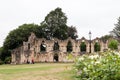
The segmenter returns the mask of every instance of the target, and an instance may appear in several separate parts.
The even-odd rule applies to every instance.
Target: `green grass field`
[[[73,63],[38,63],[36,64],[30,64],[14,65],[0,65],[0,80],[73,80],[73,74],[72,67]]]

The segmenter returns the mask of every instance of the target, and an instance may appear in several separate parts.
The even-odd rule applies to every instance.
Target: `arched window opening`
[[[96,52],[100,51],[100,45],[97,41],[94,46],[94,51]]]
[[[44,41],[43,40],[40,46],[40,50],[41,52],[45,52],[46,50],[46,45]]]
[[[71,41],[68,41],[67,46],[67,52],[72,52],[72,45]]]
[[[82,42],[80,45],[80,51],[82,52],[86,52],[86,46],[85,42]]]
[[[54,46],[53,49],[54,51],[58,51],[59,50],[59,46],[58,42],[54,42]]]

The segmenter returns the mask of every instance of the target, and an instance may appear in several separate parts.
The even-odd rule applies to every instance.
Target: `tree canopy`
[[[115,27],[111,32],[112,35],[118,38],[120,38],[120,18],[119,16],[117,24],[115,24]]]
[[[100,38],[105,44],[107,40],[113,37],[110,35],[105,35]]]
[[[38,26],[39,28],[39,26],[35,24],[24,24],[20,26],[19,27],[19,28],[13,30],[9,33],[4,42],[4,48],[7,49],[13,49],[21,45],[22,45],[23,40],[24,41],[27,41],[28,37],[29,37],[31,32],[37,33],[38,32],[39,32]],[[39,35],[40,35],[40,34],[39,33]]]
[[[74,39],[78,38],[76,27],[70,26],[72,27],[68,27],[68,37],[72,37],[70,38]]]
[[[47,32],[48,36],[47,38],[50,39],[54,37],[58,38],[59,39],[66,39],[68,37],[67,32],[67,30],[68,26],[66,25],[67,21],[67,16],[66,18],[65,13],[63,13],[61,8],[56,8],[56,9],[52,11],[47,15],[42,23],[42,25],[46,25],[45,31]]]

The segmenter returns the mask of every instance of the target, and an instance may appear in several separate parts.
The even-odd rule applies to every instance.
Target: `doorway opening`
[[[58,54],[54,54],[53,60],[55,61],[53,62],[58,62],[59,61],[59,57]]]

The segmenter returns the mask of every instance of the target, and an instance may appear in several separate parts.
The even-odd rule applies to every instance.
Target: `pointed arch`
[[[86,52],[86,46],[85,42],[81,42],[80,47],[80,51],[82,52]]]
[[[45,52],[46,50],[46,46],[45,41],[42,41],[41,45],[40,46],[40,50],[41,52]]]
[[[56,51],[60,50],[59,49],[59,46],[58,41],[55,41],[54,44],[53,50]]]
[[[69,40],[67,44],[67,52],[72,52],[73,48],[72,47],[72,42]]]
[[[100,51],[100,44],[97,42],[95,42],[94,47],[94,51],[96,52]]]

